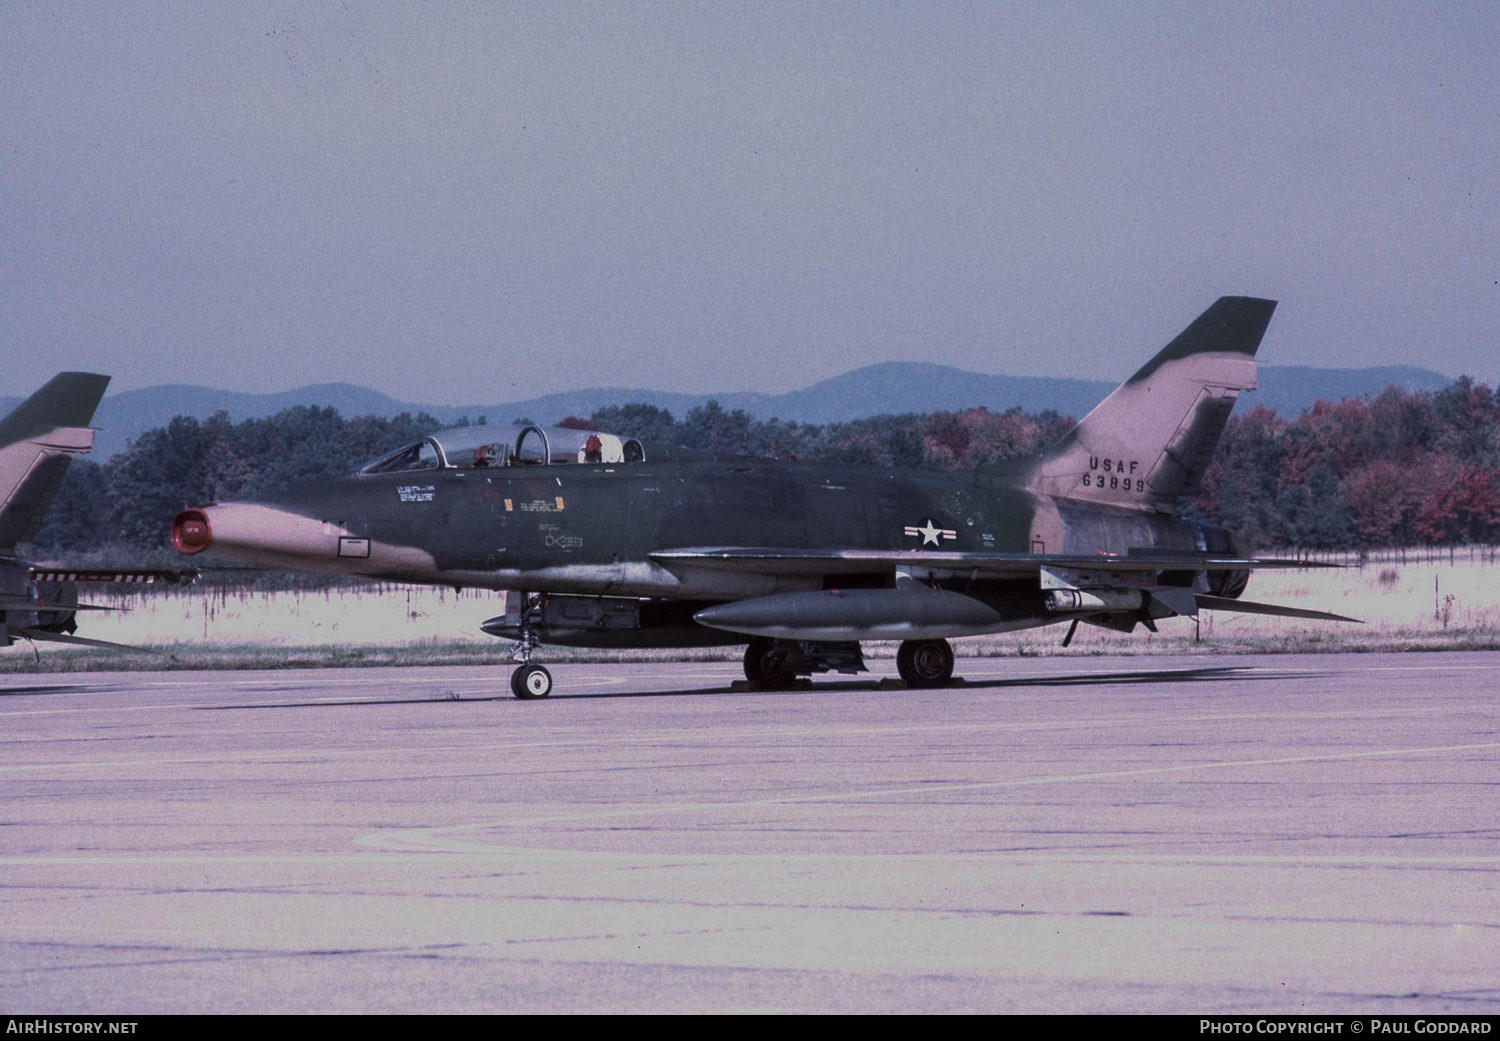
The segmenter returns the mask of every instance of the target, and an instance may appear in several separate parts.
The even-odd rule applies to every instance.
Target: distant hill
[[[714,398],[727,410],[741,409],[759,418],[819,424],[842,422],[879,414],[923,413],[983,406],[997,412],[1019,406],[1034,414],[1048,409],[1080,418],[1115,386],[1111,382],[1066,378],[1014,377],[975,373],[937,364],[892,362],[868,366],[784,395],[749,392],[686,394],[627,388],[586,389],[497,404],[438,405],[401,402],[379,392],[344,383],[319,384],[273,394],[249,394],[188,385],[164,385],[107,395],[94,421],[100,429],[93,458],[103,461],[147,430],[166,425],[176,414],[203,418],[224,409],[234,421],[267,416],[297,405],[331,406],[345,416],[428,412],[445,424],[484,416],[490,423],[507,424],[519,417],[550,424],[571,415],[585,417],[601,407],[639,402],[670,410],[678,419]],[[1262,364],[1259,371],[1261,389],[1245,397],[1240,408],[1262,404],[1289,418],[1298,415],[1318,399],[1338,400],[1376,394],[1391,385],[1410,391],[1436,391],[1453,382],[1432,370],[1404,366],[1357,369],[1330,369]],[[0,415],[20,402],[21,396],[0,397]]]
[[[1295,418],[1319,400],[1337,401],[1351,398],[1372,397],[1391,386],[1408,391],[1436,392],[1452,384],[1455,380],[1433,371],[1411,366],[1390,366],[1359,369],[1330,369],[1301,366],[1278,366],[1262,363],[1258,369],[1260,389],[1244,398],[1243,405],[1250,407],[1261,405],[1272,409],[1285,418]]]

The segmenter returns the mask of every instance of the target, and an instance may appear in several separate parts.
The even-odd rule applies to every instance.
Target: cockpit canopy
[[[361,468],[358,473],[367,475],[438,469],[468,469],[573,463],[631,463],[645,461],[645,449],[638,440],[600,432],[568,428],[531,426],[512,428],[477,425],[440,431],[379,458]]]

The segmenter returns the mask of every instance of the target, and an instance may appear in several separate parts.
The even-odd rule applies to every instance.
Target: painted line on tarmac
[[[496,741],[484,743],[409,746],[402,749],[385,744],[355,747],[282,750],[266,749],[210,755],[195,755],[108,760],[76,759],[0,764],[0,776],[37,771],[128,768],[151,769],[170,766],[278,763],[371,757],[385,761],[402,754],[484,753],[490,755],[534,749],[662,745],[676,748],[693,737],[686,728],[657,726],[650,730],[638,729],[614,738],[593,737]],[[782,723],[715,728],[716,739],[765,743],[769,738],[783,743],[821,743],[834,738],[956,733],[1027,733],[1150,726],[1156,728],[1185,724],[1224,723],[1267,720],[1266,712],[1191,714],[1170,717],[1131,715],[1035,720],[941,723],[901,723],[818,727],[789,737]],[[1348,709],[1274,714],[1277,724],[1348,719],[1371,720],[1371,711]],[[1429,718],[1446,713],[1467,714],[1467,705],[1444,708],[1416,707],[1378,712],[1379,719],[1413,715]],[[1332,753],[1284,762],[1315,761],[1332,758],[1400,755],[1404,752],[1376,751],[1344,754]],[[15,738],[12,744],[46,746],[60,740],[51,734]],[[1147,769],[1146,773],[1168,770],[1201,769],[1237,765],[1210,763]],[[983,787],[1044,783],[1044,779],[975,783]],[[480,705],[488,699],[470,698],[456,700]],[[214,736],[233,735],[235,731],[219,731]],[[936,787],[913,790],[941,791]],[[422,705],[426,699],[408,702]]]
[[[459,838],[490,830],[626,818],[655,817],[715,811],[721,812],[803,804],[825,804],[883,798],[997,790],[1056,784],[1071,784],[1188,773],[1313,763],[1342,762],[1500,749],[1500,742],[1481,743],[1186,764],[956,784],[910,785],[862,791],[791,795],[742,801],[690,802],[667,805],[620,807],[599,811],[540,816],[370,834],[356,839],[356,843],[370,848],[419,852],[442,851],[472,853],[488,849],[500,852],[507,847]]]

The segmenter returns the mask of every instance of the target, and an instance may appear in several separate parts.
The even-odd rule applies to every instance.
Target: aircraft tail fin
[[[1048,452],[1033,475],[1033,489],[1043,494],[1163,513],[1174,513],[1180,497],[1195,493],[1240,391],[1256,388],[1255,356],[1276,305],[1275,301],[1244,297],[1222,297],[1083,419]]]
[[[92,448],[94,432],[89,425],[111,377],[89,373],[65,372],[55,377],[0,420],[0,549],[9,549],[35,535],[74,455]]]

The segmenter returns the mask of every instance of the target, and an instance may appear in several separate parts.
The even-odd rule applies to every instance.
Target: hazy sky
[[[60,368],[113,373],[117,390],[177,381],[259,392],[348,380],[415,402],[497,402],[582,386],[649,386],[678,391],[789,390],[879,360],[922,360],[1009,374],[1122,378],[1220,294],[1243,293],[1282,301],[1261,356],[1272,363],[1351,367],[1409,362],[1494,383],[1500,375],[1500,3],[546,3],[0,2],[0,393],[26,394]]]

